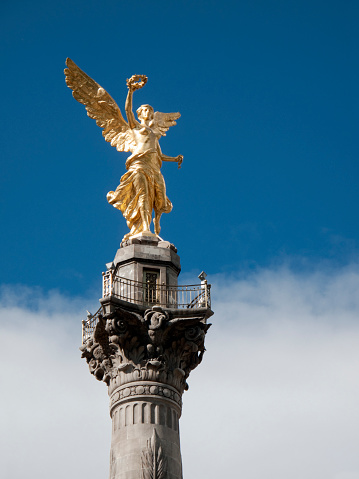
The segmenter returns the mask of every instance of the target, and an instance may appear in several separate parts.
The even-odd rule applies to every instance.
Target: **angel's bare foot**
[[[131,237],[131,232],[127,233],[123,238],[122,241],[125,241]]]

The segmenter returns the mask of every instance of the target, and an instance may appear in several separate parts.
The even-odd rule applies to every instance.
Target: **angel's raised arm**
[[[132,103],[133,93],[136,89],[140,89],[145,85],[147,81],[147,77],[144,75],[134,75],[129,79],[127,80],[128,92],[125,105],[125,109],[128,122],[131,129],[134,129],[138,123],[135,118],[134,114],[132,110]]]
[[[131,85],[128,85],[129,90],[127,96],[125,106],[125,110],[128,122],[130,128],[133,129],[136,127],[136,120],[134,114],[132,110],[132,103],[133,93],[134,89],[132,89]]]

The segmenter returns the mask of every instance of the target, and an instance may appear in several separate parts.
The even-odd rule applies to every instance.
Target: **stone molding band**
[[[112,416],[113,409],[125,402],[130,400],[153,399],[157,398],[162,401],[167,401],[179,409],[179,414],[181,413],[182,405],[182,398],[176,389],[164,383],[152,382],[145,382],[141,381],[139,382],[127,383],[114,391],[110,397],[110,415]]]

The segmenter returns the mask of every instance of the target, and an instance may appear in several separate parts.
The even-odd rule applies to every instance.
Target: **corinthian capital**
[[[211,324],[206,324],[204,317],[171,317],[169,312],[155,305],[142,315],[119,308],[107,315],[100,316],[92,336],[82,347],[82,357],[86,358],[91,373],[99,380],[106,382],[109,386],[117,387],[129,382],[150,381],[165,383],[175,388],[181,393],[188,388],[186,381],[191,371],[199,365],[202,360],[205,349],[204,345],[205,335]]]

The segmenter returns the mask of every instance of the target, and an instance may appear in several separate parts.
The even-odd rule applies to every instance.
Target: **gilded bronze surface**
[[[127,172],[123,175],[118,186],[115,191],[110,191],[107,195],[108,202],[123,213],[130,231],[124,238],[124,240],[141,233],[150,234],[150,225],[154,210],[154,231],[157,236],[160,232],[160,218],[163,213],[169,213],[172,209],[172,204],[166,195],[166,188],[164,179],[161,172],[162,161],[177,162],[179,169],[184,156],[171,157],[163,154],[159,144],[160,137],[165,136],[169,127],[176,124],[175,120],[180,117],[180,113],[165,113],[155,112],[150,105],[143,105],[137,109],[137,121],[132,110],[133,91],[143,87],[147,81],[147,77],[143,75],[133,75],[127,82],[128,92],[125,109],[128,122],[125,121],[117,104],[105,90],[78,67],[69,57],[66,61],[65,77],[67,86],[72,89],[74,98],[85,106],[89,117],[95,119],[98,126],[102,128],[104,139],[112,144],[118,151],[131,152],[131,156],[127,158],[126,165]]]

